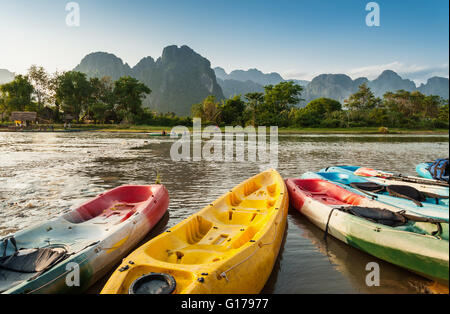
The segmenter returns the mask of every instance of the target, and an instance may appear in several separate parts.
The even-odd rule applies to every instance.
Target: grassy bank
[[[164,130],[169,133],[173,126],[134,125],[113,125],[109,124],[105,125],[81,124],[74,124],[70,126],[72,130],[78,130],[98,132],[136,133],[144,133],[161,132]],[[279,128],[279,134],[381,134],[379,127],[355,127],[353,128]],[[417,134],[430,135],[434,134],[439,135],[449,135],[449,129],[420,130],[416,129],[393,128],[389,129],[388,134]],[[64,130],[64,124],[53,124],[54,130],[59,131]],[[8,124],[0,124],[0,131],[8,131]],[[40,125],[34,127],[34,129],[47,127],[47,131],[50,125]],[[220,129],[225,132],[225,127]],[[192,126],[188,128],[192,131]]]
[[[353,128],[280,128],[279,131],[280,134],[382,134],[378,127],[357,127]],[[410,129],[392,128],[394,129],[389,129],[388,134],[424,134],[422,135],[431,134],[435,134],[442,135],[449,134],[449,129],[442,129],[424,130]]]
[[[354,128],[279,128],[279,134],[381,134],[378,127],[356,127]],[[98,127],[97,131],[106,132],[160,132],[164,130],[168,132],[173,128],[170,126],[134,126],[112,125]],[[389,134],[433,134],[442,135],[449,134],[449,129],[420,130],[414,129],[405,129],[395,128],[393,129],[389,129]],[[192,131],[192,126],[188,129]],[[220,129],[224,132],[225,128]]]

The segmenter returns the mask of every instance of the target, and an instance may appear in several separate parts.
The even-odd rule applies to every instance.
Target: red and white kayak
[[[0,258],[0,293],[78,293],[83,292],[109,271],[141,241],[166,213],[169,203],[169,196],[166,188],[162,185],[152,185],[150,186],[121,186],[105,193],[82,205],[76,209],[57,218],[18,232],[0,240],[0,250],[3,254]]]
[[[416,217],[405,214],[400,208],[393,207],[364,197],[344,189],[328,181],[317,179],[287,179],[286,183],[289,193],[291,205],[307,217],[310,221],[330,235],[349,245],[381,259],[412,271],[423,276],[442,283],[448,285],[449,253],[449,234],[448,223],[423,217]]]

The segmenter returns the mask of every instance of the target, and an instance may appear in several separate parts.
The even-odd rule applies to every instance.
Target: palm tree
[[[249,93],[245,95],[245,99],[247,100],[249,106],[252,113],[252,123],[254,127],[256,123],[256,114],[258,106],[263,102],[264,98],[264,93],[256,92],[252,92],[254,93]]]

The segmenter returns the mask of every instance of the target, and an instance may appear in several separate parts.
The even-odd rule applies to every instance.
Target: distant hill
[[[297,84],[303,87],[306,87],[310,82],[311,81],[303,80],[289,79],[286,81],[292,81]]]
[[[399,90],[413,91],[417,90],[427,95],[437,95],[446,99],[449,97],[449,78],[435,77],[428,80],[427,84],[423,84],[419,87],[412,81],[408,79],[404,79],[392,70],[386,70],[374,80],[370,81],[366,78],[360,78],[353,80],[348,76],[343,74],[323,74],[316,77],[307,86],[304,93],[304,98],[306,103],[314,99],[322,97],[327,97],[335,99],[342,102],[349,97],[352,93],[356,92],[361,84],[366,83],[371,89],[377,97],[382,97],[387,91],[395,92]]]
[[[280,74],[276,73],[270,73],[266,74],[256,69],[250,69],[246,71],[242,70],[237,70],[233,71],[228,75],[223,68],[218,67],[214,69],[217,77],[223,80],[232,80],[245,82],[247,81],[251,81],[258,84],[263,86],[270,85],[275,85],[285,80],[281,76]]]
[[[0,85],[3,84],[11,82],[13,79],[14,81],[15,74],[5,69],[0,69]]]
[[[444,98],[445,99],[449,99],[449,79],[441,77],[433,77],[429,79],[428,80],[426,84],[421,84],[419,88],[417,89],[422,93],[428,95],[438,95]]]
[[[308,103],[314,99],[323,97],[330,98],[340,101],[342,103],[350,95],[358,90],[358,86],[367,81],[367,79],[362,78],[354,81],[348,76],[344,74],[321,74],[313,79],[306,87],[303,93],[303,98],[305,99],[305,103]]]
[[[241,95],[243,96],[246,94],[256,92],[264,92],[264,86],[252,81],[240,81],[231,79],[223,80],[218,77],[217,82],[221,86],[223,93],[227,99],[237,95]]]
[[[385,70],[381,75],[374,80],[369,82],[368,85],[377,97],[381,97],[388,91],[394,92],[398,90],[412,91],[417,90],[416,84],[412,81],[408,79],[404,79],[398,75],[398,74],[391,70]]]
[[[169,46],[164,49],[161,57],[155,61],[152,57],[143,58],[135,67],[131,68],[119,58],[112,54],[102,52],[98,52],[87,55],[74,70],[85,73],[90,77],[97,77],[110,76],[115,80],[122,76],[129,75],[141,81],[153,91],[144,104],[149,107],[159,112],[173,112],[180,116],[188,116],[192,105],[200,102],[209,95],[215,95],[218,101],[224,98],[222,90],[218,84],[213,70],[209,61],[187,46]]]
[[[264,86],[277,84],[284,81],[292,81],[304,87],[309,83],[309,81],[292,79],[288,80],[283,79],[279,73],[264,73],[256,69],[251,69],[246,71],[242,70],[237,70],[233,71],[229,74],[221,67],[214,68],[218,83],[222,88],[224,95],[228,98],[239,94],[243,95],[254,92],[264,92]]]
[[[97,52],[86,55],[81,62],[74,70],[84,73],[89,77],[102,77],[106,76],[111,77],[112,80],[116,80],[123,76],[131,76],[133,72],[129,65],[125,63],[121,59],[117,57],[113,54],[102,52]]]
[[[315,77],[312,81],[298,80],[293,79],[285,80],[277,73],[266,74],[256,69],[251,69],[247,71],[240,70],[232,71],[229,75],[222,67],[216,67],[214,70],[218,79],[218,83],[222,87],[225,97],[230,97],[239,94],[244,95],[251,92],[260,92],[264,91],[264,86],[270,84],[277,84],[283,81],[292,81],[304,87],[302,97],[304,100],[300,105],[304,105],[317,98],[325,97],[335,99],[343,103],[350,95],[356,92],[361,84],[367,83],[377,97],[382,97],[386,92],[390,91],[394,92],[402,89],[408,91],[418,90],[427,95],[437,95],[446,99],[449,99],[449,79],[441,77],[436,77],[430,78],[426,84],[423,84],[419,87],[411,80],[403,78],[395,72],[391,70],[387,70],[383,72],[375,79],[371,81],[364,77],[358,78],[354,80],[347,75],[343,74],[322,74]]]

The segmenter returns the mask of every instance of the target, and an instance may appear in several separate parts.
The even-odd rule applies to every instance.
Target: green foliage
[[[314,99],[303,108],[296,107],[301,98],[303,88],[291,81],[265,86],[263,94],[258,92],[246,94],[243,98],[239,95],[219,102],[212,95],[205,98],[203,102],[192,106],[191,111],[193,117],[201,117],[204,124],[227,125],[281,126],[334,128],[355,127],[379,127],[381,131],[390,128],[407,128],[424,129],[449,127],[449,101],[433,95],[427,96],[417,91],[410,92],[403,90],[385,93],[382,99],[376,98],[370,89],[366,84],[362,84],[357,92],[349,97],[345,102],[345,110],[337,100],[325,98]],[[142,125],[174,126],[179,125],[192,126],[192,117],[180,117],[172,113],[155,113],[143,107],[143,102],[151,92],[147,86],[136,79],[128,76],[122,77],[114,82],[109,77],[88,79],[85,74],[74,71],[49,75],[42,67],[32,66],[29,70],[27,76],[17,75],[13,81],[0,86],[0,118],[5,120],[11,111],[37,111],[40,118],[47,121],[60,122],[63,114],[73,114],[77,121],[82,120],[101,124],[114,123],[130,123]]]
[[[221,123],[228,125],[241,125],[245,123],[243,119],[246,106],[244,101],[242,100],[240,95],[231,98],[226,100],[220,105],[220,109]]]
[[[338,113],[342,110],[342,105],[337,101],[332,99],[326,98],[320,98],[312,101],[304,108],[302,108],[295,110],[291,113],[293,120],[294,125],[302,127],[312,127],[316,126],[329,127],[338,127],[340,124],[339,118],[337,118]],[[333,116],[330,114],[335,113]]]
[[[443,105],[443,106],[439,108],[438,120],[444,121],[448,121],[449,119],[449,104],[447,99],[447,103]]]
[[[291,108],[301,100],[300,98],[303,87],[291,81],[288,82],[282,82],[274,86],[272,85],[265,86],[264,102],[259,105],[256,116],[256,121],[258,125],[271,125],[288,126],[288,118]]]
[[[20,111],[26,111],[24,110],[34,111],[36,108],[35,102],[34,104],[32,94],[33,96],[34,89],[29,80],[28,76],[17,75],[14,80],[9,83],[0,86],[0,91],[3,95],[3,103],[2,108],[5,112]]]
[[[191,109],[191,113],[194,118],[201,118],[204,124],[219,124],[220,118],[220,103],[216,102],[216,96],[210,95],[201,103],[193,105]]]
[[[144,84],[140,82],[136,79],[129,76],[124,76],[126,77],[122,77],[114,83],[114,89],[113,93],[115,100],[116,104],[116,108],[117,114],[120,120],[130,123],[134,123],[137,118],[143,113],[142,102],[145,97],[151,93],[151,90]]]
[[[89,81],[84,73],[74,71],[64,72],[61,76],[60,75],[57,79],[55,94],[57,101],[60,103],[65,114],[70,114],[74,115],[76,120],[79,121],[81,112],[87,109],[89,104],[91,94],[93,89]]]
[[[363,84],[359,86],[359,90],[354,94],[352,95],[345,101],[347,109],[352,110],[370,110],[375,108],[379,106],[381,102],[380,98],[375,97],[373,93],[367,85],[367,83],[363,83]]]
[[[143,108],[143,113],[136,122],[136,124],[141,125],[154,125],[171,127],[180,126],[192,126],[192,118],[188,117],[181,117],[177,116],[173,113],[169,113],[163,114],[161,113],[157,114],[151,111],[147,108]]]
[[[113,83],[109,77],[105,77],[101,79],[95,78],[91,78],[90,81],[91,88],[92,88],[89,102],[88,107],[86,111],[86,116],[95,122],[103,124],[107,121],[117,121],[117,116],[114,108],[115,104],[114,88]]]
[[[256,117],[257,111],[261,104],[263,103],[264,99],[264,93],[256,92],[252,93],[249,93],[245,95],[245,99],[247,100],[246,106],[246,110],[244,120],[250,122],[248,123],[254,126],[255,126],[256,122]]]
[[[6,117],[6,113],[8,109],[8,107],[6,103],[6,98],[3,93],[3,92],[0,91],[0,121],[4,121]]]
[[[225,101],[220,105],[211,97],[206,98],[203,103],[192,106],[192,113],[194,117],[201,117],[204,123],[219,123],[227,125],[242,125],[267,126],[271,125],[299,127],[346,128],[356,127],[415,128],[448,128],[448,100],[444,100],[437,96],[426,96],[417,91],[411,92],[400,90],[394,93],[386,93],[382,99],[376,98],[366,84],[362,84],[357,92],[349,97],[345,102],[346,108],[345,110],[339,101],[327,98],[321,98],[313,100],[305,108],[299,108],[294,105],[300,100],[302,88],[292,82],[283,82],[275,86],[270,85],[265,87],[265,93],[254,93],[246,94],[243,101],[239,95]]]
[[[50,78],[48,74],[43,67],[39,67],[33,64],[28,71],[29,82],[33,85],[34,90],[34,94],[36,98],[38,110],[42,110],[45,103],[49,101],[50,95]]]

